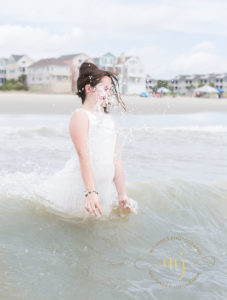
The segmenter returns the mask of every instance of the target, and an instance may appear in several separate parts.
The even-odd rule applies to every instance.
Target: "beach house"
[[[173,78],[174,79],[169,80],[168,84],[173,87],[173,91],[175,92],[184,93],[186,92],[185,85],[185,81],[187,76],[185,75],[178,75]]]
[[[169,85],[173,87],[173,91],[182,94],[187,94],[192,93],[193,89],[197,88],[200,83],[201,83],[200,77],[201,76],[197,74],[194,74],[190,75],[178,75],[169,81]]]
[[[29,89],[35,91],[47,92],[62,93],[66,93],[71,92],[71,76],[70,67],[66,64],[60,60],[55,58],[49,58],[45,59],[42,59],[34,63],[28,67],[27,84]]]
[[[215,86],[215,85],[219,86],[222,84],[217,84],[215,83],[220,83],[216,81],[218,77],[217,78],[218,75],[213,73],[208,73],[210,74],[202,74],[182,75],[178,75],[169,81],[169,85],[173,87],[174,92],[178,92],[182,94],[187,94],[193,92],[194,89],[202,85],[211,85]],[[221,81],[221,75],[219,75],[220,79]]]
[[[215,87],[219,89],[222,89],[223,91],[227,91],[227,73],[222,73],[224,74],[217,74],[215,78]]]
[[[6,68],[8,60],[7,58],[0,58],[0,88],[6,81]]]
[[[8,60],[6,66],[6,80],[13,79],[17,80],[20,76],[21,75],[27,75],[27,71],[29,66],[35,62],[28,56],[26,55],[11,55]]]
[[[154,79],[149,75],[147,75],[146,78],[146,91],[148,92],[152,92],[154,87],[156,86],[158,80]]]
[[[95,57],[94,60],[95,64],[100,68],[107,71],[111,71],[114,72],[115,70],[115,66],[117,61],[117,57],[112,54],[113,53],[108,52],[107,53],[99,57]]]
[[[83,62],[89,62],[94,63],[94,60],[86,54],[84,53],[76,53],[78,54],[63,55],[58,58],[61,61],[69,66],[71,75],[71,90],[72,92],[76,92],[77,91],[77,87],[76,87],[79,74],[79,70],[80,66]]]
[[[200,76],[199,78],[200,84],[208,85],[212,84],[215,85],[216,78],[217,74],[213,73],[208,73],[210,74],[205,74]]]
[[[120,57],[117,58],[117,63],[116,61],[115,69],[118,75],[119,79],[120,92],[124,94],[139,94],[142,92],[146,91],[146,76],[145,69],[139,57],[137,56],[126,56],[123,52]]]

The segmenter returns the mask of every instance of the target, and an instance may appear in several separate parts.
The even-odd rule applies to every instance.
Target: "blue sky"
[[[101,55],[109,51],[118,56],[123,52],[127,55],[138,55],[142,61],[148,74],[155,78],[169,79],[178,74],[186,74],[214,72],[227,72],[227,20],[226,16],[227,6],[227,0],[192,0],[188,1],[182,0],[161,0],[157,1],[147,0],[136,1],[122,0],[109,1],[103,0],[64,0],[44,0],[22,0],[18,1],[12,0],[0,1],[0,56],[7,57],[11,54],[26,54],[35,60],[48,57],[56,57],[60,55],[84,52],[92,57]]]

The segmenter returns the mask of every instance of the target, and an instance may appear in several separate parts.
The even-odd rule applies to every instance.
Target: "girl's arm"
[[[119,198],[123,196],[127,196],[126,188],[125,185],[125,181],[123,164],[121,158],[121,153],[119,147],[118,137],[117,135],[116,142],[114,156],[115,175],[113,180],[115,184],[118,195]]]
[[[86,189],[90,191],[95,189],[92,170],[91,162],[89,154],[88,143],[88,129],[89,123],[88,118],[84,111],[75,111],[70,121],[69,128],[71,137],[77,151],[79,157],[81,173]],[[103,214],[99,204],[99,199],[96,193],[90,193],[86,198],[85,208],[89,213],[93,215],[98,216],[96,210],[97,208],[101,215]]]
[[[125,185],[125,181],[124,170],[122,161],[121,157],[121,153],[119,145],[117,130],[117,127],[115,122],[112,116],[111,116],[113,120],[115,128],[116,136],[116,141],[114,153],[114,159],[115,173],[114,178],[113,180],[116,187],[117,192],[118,196],[118,201],[120,209],[124,209],[123,208],[128,212],[132,212],[132,208],[129,206],[126,205],[131,203],[127,195],[126,187]]]
[[[89,155],[88,145],[87,140],[88,142],[88,129],[89,123],[87,115],[82,111],[75,111],[70,121],[69,128],[71,137],[77,151],[80,163],[81,173],[85,186],[86,190],[93,190],[95,189],[92,171],[91,163]]]
[[[118,140],[118,136],[117,136],[115,148],[114,159],[115,171],[115,175],[113,180],[115,184],[118,195],[118,201],[120,209],[122,210],[123,208],[127,210],[125,211],[132,212],[132,208],[129,206],[126,205],[130,205],[130,201],[127,195],[125,183],[124,171],[123,164],[121,158],[121,152],[120,152]]]

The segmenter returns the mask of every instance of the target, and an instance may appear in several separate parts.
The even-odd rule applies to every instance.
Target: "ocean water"
[[[91,218],[85,222],[80,220],[66,220],[48,211],[38,197],[34,198],[34,191],[38,183],[45,181],[48,177],[60,172],[69,158],[71,142],[68,130],[69,115],[0,115],[0,265],[1,269],[0,284],[0,299],[52,300],[91,299],[177,299],[221,300],[227,299],[227,115],[223,113],[196,113],[181,115],[145,115],[139,114],[115,115],[122,153],[128,195],[137,201],[139,205],[138,214],[113,214],[106,220]]]

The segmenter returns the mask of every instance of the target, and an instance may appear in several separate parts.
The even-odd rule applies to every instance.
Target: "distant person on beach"
[[[217,92],[218,99],[221,99],[222,97],[222,93],[220,91],[218,94]]]

